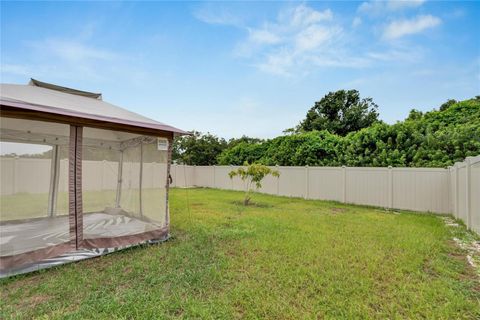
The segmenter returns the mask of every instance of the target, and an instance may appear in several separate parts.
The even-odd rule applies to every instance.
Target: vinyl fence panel
[[[369,205],[383,207],[389,207],[389,168],[346,168],[346,202],[351,203]]]
[[[266,177],[265,177],[263,181],[262,182],[262,188],[258,191],[267,194],[278,195],[279,191],[279,178],[270,175]],[[274,167],[269,167],[274,170],[278,170],[278,168]]]
[[[279,191],[278,194],[283,196],[298,197],[305,197],[305,171],[304,167],[279,167],[278,169],[280,173],[279,185],[278,187]]]
[[[452,190],[449,185],[449,179],[450,171],[442,169],[418,168],[394,168],[392,173],[393,175],[393,203],[392,207],[400,209],[434,212],[439,213],[450,213],[452,204],[450,200]]]
[[[342,168],[334,167],[308,167],[308,198],[312,199],[327,200],[342,201],[343,187],[343,172]]]
[[[471,164],[471,187],[470,194],[471,194],[470,198],[471,204],[470,208],[471,216],[471,229],[475,231],[480,234],[480,159],[476,159],[479,161]]]
[[[214,187],[215,179],[215,174],[214,176],[215,171],[213,166],[196,166],[194,172],[194,180],[195,186],[209,187],[212,188]]]
[[[461,219],[462,221],[467,222],[467,205],[466,198],[465,200],[467,194],[466,191],[467,191],[466,186],[466,175],[467,171],[466,167],[463,163],[462,166],[463,167],[459,167],[457,172],[458,176],[458,207],[457,218]]]

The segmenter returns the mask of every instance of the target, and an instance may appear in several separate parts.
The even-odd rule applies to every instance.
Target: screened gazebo
[[[0,135],[0,275],[4,276],[31,271],[62,263],[99,255],[141,243],[165,240],[168,236],[169,225],[168,196],[172,141],[175,136],[185,134],[182,130],[150,119],[103,101],[101,94],[82,91],[49,84],[32,79],[28,85],[1,84]]]

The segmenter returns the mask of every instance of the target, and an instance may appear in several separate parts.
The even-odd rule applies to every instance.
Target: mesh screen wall
[[[156,138],[122,132],[89,128],[85,127],[83,131],[82,168],[83,224],[83,243],[88,247],[110,247],[132,242],[140,242],[143,236],[164,229],[167,224],[166,194],[165,190],[167,167],[167,152],[157,150]]]
[[[35,261],[38,257],[46,257],[60,254],[70,249],[70,240],[68,214],[68,209],[64,204],[67,194],[61,194],[60,176],[68,174],[60,165],[61,158],[65,158],[68,147],[69,129],[68,125],[37,121],[6,118],[0,117],[0,189],[1,269],[13,267],[22,264]]]

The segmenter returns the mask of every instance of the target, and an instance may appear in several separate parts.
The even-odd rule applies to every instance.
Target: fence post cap
[[[344,165],[342,165],[342,168],[346,168],[346,166]]]
[[[392,166],[388,166],[388,169],[392,169],[393,167]]]

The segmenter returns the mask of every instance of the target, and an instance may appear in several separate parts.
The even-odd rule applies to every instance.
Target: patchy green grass
[[[309,201],[255,194],[253,200],[257,204],[246,208],[237,203],[243,198],[240,192],[203,189],[172,190],[171,203],[172,240],[160,245],[139,247],[106,256],[1,281],[0,318],[82,319],[87,318],[123,319],[196,318],[230,319],[235,318],[258,319],[377,318],[480,319],[480,289],[478,279],[466,261],[464,252],[452,244],[450,232],[441,219],[432,215],[403,212],[396,214],[378,209],[318,201]]]

